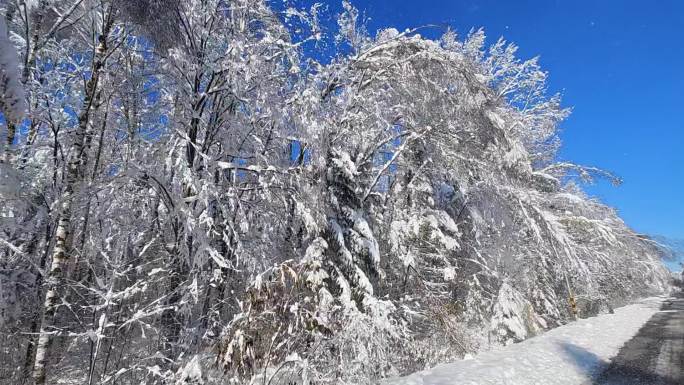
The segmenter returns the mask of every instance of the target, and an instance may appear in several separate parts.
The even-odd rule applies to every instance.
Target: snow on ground
[[[402,378],[386,380],[383,384],[388,385],[571,385],[589,384],[592,377],[613,357],[616,356],[621,346],[635,335],[643,324],[659,311],[660,306],[665,297],[654,297],[615,310],[615,314],[607,314],[587,319],[583,319],[551,330],[541,335],[513,345],[494,351],[483,352],[472,359],[446,364]]]

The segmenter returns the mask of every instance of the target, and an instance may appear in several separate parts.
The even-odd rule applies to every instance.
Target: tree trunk
[[[62,198],[61,213],[55,233],[56,241],[52,256],[52,262],[48,272],[46,282],[47,286],[45,294],[39,339],[36,348],[33,376],[36,385],[45,385],[49,349],[52,342],[52,333],[56,331],[55,318],[59,296],[63,288],[64,271],[70,258],[68,241],[71,228],[71,219],[73,208],[75,188],[82,177],[82,162],[86,135],[92,113],[96,105],[94,101],[107,50],[106,40],[113,23],[111,12],[99,38],[99,44],[96,50],[93,64],[92,75],[86,85],[85,99],[79,116],[76,137],[72,149],[72,157],[67,168],[67,173],[64,192]]]
[[[22,374],[24,383],[30,381],[31,371],[34,362],[36,343],[35,334],[39,332],[41,311],[39,309],[32,317],[30,329],[31,336],[30,334],[26,350]],[[41,295],[41,291],[43,280],[43,272],[45,268],[50,250],[52,235],[52,224],[48,223],[46,227],[45,238],[45,247],[40,262],[40,271],[38,274],[34,285],[37,291],[36,296],[36,303],[39,303]]]

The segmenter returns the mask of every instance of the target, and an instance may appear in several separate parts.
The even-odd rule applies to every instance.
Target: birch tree
[[[116,47],[117,43],[110,35],[115,22],[116,12],[114,3],[109,3],[94,11],[91,16],[100,18],[101,24],[101,29],[97,31],[97,43],[92,46],[92,67],[90,76],[85,85],[84,100],[78,115],[78,124],[70,153],[71,157],[68,163],[65,178],[65,184],[61,199],[59,218],[55,232],[55,245],[52,253],[51,264],[46,279],[45,299],[39,337],[36,348],[33,376],[36,384],[44,384],[46,379],[48,355],[53,333],[58,330],[58,325],[54,324],[55,316],[64,284],[66,265],[70,257],[70,233],[72,229],[72,219],[75,194],[83,177],[85,146],[86,138],[94,108],[97,104],[96,99],[101,86],[101,77],[105,67],[107,58]]]

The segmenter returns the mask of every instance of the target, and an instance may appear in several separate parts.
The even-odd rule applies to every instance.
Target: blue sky
[[[463,35],[472,27],[484,27],[491,43],[501,36],[520,46],[519,54],[524,58],[540,55],[542,67],[550,73],[550,92],[562,92],[565,106],[573,107],[573,115],[562,125],[564,146],[560,155],[563,159],[586,165],[602,167],[621,176],[625,182],[618,188],[606,182],[586,187],[589,193],[616,207],[625,221],[638,231],[684,240],[684,0],[639,1],[633,0],[517,0],[357,0],[352,3],[370,17],[369,30],[372,35],[379,28],[390,26],[401,29],[429,24],[451,25]]]

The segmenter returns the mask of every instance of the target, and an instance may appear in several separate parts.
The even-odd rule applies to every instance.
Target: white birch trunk
[[[100,38],[100,42],[96,50],[91,79],[86,83],[86,92],[83,106],[79,115],[79,124],[72,150],[73,157],[69,163],[60,215],[55,235],[56,241],[52,256],[52,263],[47,273],[46,288],[39,338],[36,347],[33,375],[35,385],[44,385],[46,381],[47,366],[49,349],[52,342],[52,334],[56,332],[55,317],[59,297],[62,290],[65,269],[70,257],[68,244],[71,227],[71,220],[75,188],[80,180],[85,139],[92,113],[95,107],[94,100],[98,87],[99,80],[106,56],[106,40],[113,22],[111,13],[102,34],[105,38]]]

